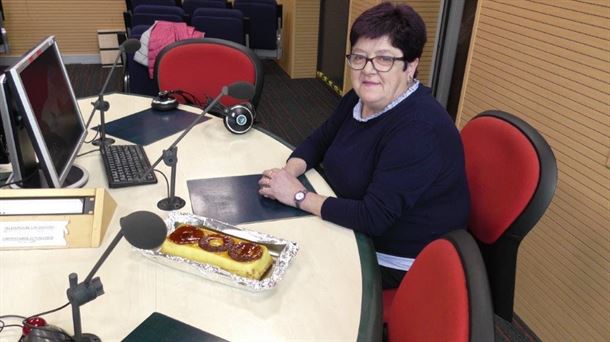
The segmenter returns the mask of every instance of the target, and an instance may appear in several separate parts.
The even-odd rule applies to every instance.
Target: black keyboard
[[[150,163],[142,145],[104,145],[99,148],[104,163],[109,188],[116,188],[140,185],[158,183],[153,171],[149,172],[147,176],[141,180],[139,180],[141,174],[150,167]]]

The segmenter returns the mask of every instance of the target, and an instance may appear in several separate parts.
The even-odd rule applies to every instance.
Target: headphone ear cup
[[[158,96],[154,97],[151,103],[152,109],[159,111],[167,111],[175,109],[178,107],[178,101],[171,95],[174,91],[160,91]]]
[[[243,103],[242,105],[248,108],[252,114],[253,119],[255,120],[256,118],[256,112],[253,106],[250,102],[245,102],[247,103]]]
[[[231,133],[236,134],[243,134],[250,130],[253,125],[254,121],[254,115],[252,110],[246,106],[242,104],[240,104],[230,107],[223,120],[225,126]]]

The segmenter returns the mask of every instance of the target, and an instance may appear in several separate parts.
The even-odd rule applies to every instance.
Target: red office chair
[[[499,111],[485,111],[469,121],[461,131],[462,140],[464,145],[466,168],[471,199],[471,209],[469,223],[469,230],[478,241],[487,270],[493,301],[495,314],[512,322],[517,254],[520,242],[539,220],[550,203],[555,191],[557,180],[557,169],[554,154],[544,138],[529,124],[513,115]]]
[[[494,330],[493,313],[488,282],[484,264],[476,242],[466,230],[456,230],[432,242],[423,249],[395,293],[392,304],[387,313],[387,339],[391,342],[425,341],[430,342],[440,341],[465,342],[488,342],[494,340]]]
[[[156,60],[154,73],[160,90],[177,91],[195,96],[197,102],[204,105],[211,98],[215,98],[220,92],[222,87],[238,81],[243,81],[253,84],[255,89],[253,97],[249,102],[256,108],[262,91],[264,76],[263,66],[258,57],[248,48],[240,44],[225,40],[210,38],[203,38],[178,41],[165,47],[159,54]],[[225,106],[231,106],[244,101],[226,96],[219,101]],[[178,96],[178,100],[184,103],[187,96],[182,97]]]

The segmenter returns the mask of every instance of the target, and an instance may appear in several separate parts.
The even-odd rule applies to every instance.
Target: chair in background
[[[145,1],[140,1],[133,11],[128,11],[124,12],[124,17],[127,33],[129,38],[139,39],[144,31],[145,31],[156,21],[182,22],[185,21],[185,13],[183,9],[174,5],[164,4],[166,5],[158,5],[141,4]],[[126,67],[124,77],[124,90],[131,93],[152,96],[158,94],[158,88],[156,82],[149,78],[147,67],[135,62],[133,58],[133,54],[127,54]],[[169,2],[175,4],[173,0]]]
[[[249,47],[254,50],[257,55],[262,58],[270,58],[279,59],[282,54],[281,36],[283,8],[281,4],[277,4],[275,0],[234,0],[233,7],[243,12],[244,16],[249,19]]]
[[[151,5],[174,6],[180,6],[181,2],[181,0],[125,0],[126,4],[126,7],[127,11],[133,11],[137,6],[142,5]]]
[[[124,12],[125,27],[130,35],[130,29],[139,25],[152,25],[155,21],[160,20],[174,22],[181,22],[185,21],[185,12],[181,7],[156,5],[139,5],[133,11],[128,11]]]
[[[183,0],[182,7],[187,15],[190,17],[192,17],[195,11],[199,8],[218,8],[223,9],[230,8],[228,3],[224,0]]]
[[[155,76],[160,90],[177,91],[193,95],[200,104],[204,105],[211,98],[215,98],[221,91],[222,87],[238,81],[248,82],[254,85],[255,91],[250,103],[256,108],[261,95],[264,78],[264,72],[262,64],[257,56],[246,46],[225,40],[212,38],[204,38],[200,39],[189,39],[173,43],[164,48],[157,57],[155,68]],[[220,101],[225,106],[231,106],[242,102],[242,101],[225,95]],[[184,103],[184,99],[177,96],[178,100]]]
[[[134,59],[134,53],[130,54],[126,54],[126,64],[124,72],[123,87],[125,92],[144,95],[156,95],[158,91],[157,83],[149,79],[147,67],[137,63]],[[150,27],[147,25],[139,25],[134,27],[130,31],[129,38],[140,39],[141,35]]]
[[[543,137],[529,124],[515,116],[501,111],[485,111],[469,121],[461,131],[461,137],[464,145],[466,169],[471,199],[471,209],[469,223],[469,230],[478,241],[487,268],[495,313],[507,321],[512,321],[513,311],[517,255],[519,244],[525,236],[534,226],[545,212],[554,194],[557,181],[557,169],[555,157],[550,147]]]
[[[428,244],[417,257],[397,290],[393,291],[394,296],[391,302],[386,303],[386,293],[384,293],[384,319],[387,324],[387,339],[391,342],[399,341],[404,342],[417,341],[488,342],[494,340],[494,330],[493,313],[489,286],[484,264],[476,242],[466,230],[456,230]]]
[[[244,45],[248,46],[248,39],[246,29],[247,24],[241,11],[235,9],[219,8],[199,8],[195,10],[191,19],[191,23],[197,30],[205,33],[205,37],[210,38],[218,38],[232,41]]]

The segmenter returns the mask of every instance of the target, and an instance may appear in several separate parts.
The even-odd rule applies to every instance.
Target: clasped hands
[[[267,198],[273,199],[290,206],[295,206],[294,196],[296,192],[306,189],[296,177],[283,168],[274,168],[263,171],[262,176],[259,181],[259,194]]]

